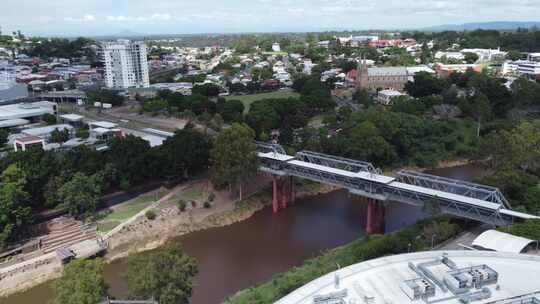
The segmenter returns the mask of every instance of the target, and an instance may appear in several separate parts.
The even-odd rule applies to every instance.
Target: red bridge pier
[[[374,199],[367,198],[368,207],[367,211],[367,215],[366,232],[368,235],[379,234],[384,234],[385,230],[385,207],[383,203]]]
[[[294,203],[295,199],[295,195],[293,177],[291,176],[287,176],[281,177],[274,175],[273,178],[273,212],[276,213],[281,209],[287,208],[287,204]]]

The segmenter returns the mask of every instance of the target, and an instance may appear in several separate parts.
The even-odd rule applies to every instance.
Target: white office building
[[[142,42],[132,42],[128,40],[117,40],[119,41],[106,43],[103,46],[103,57],[105,69],[105,83],[108,88],[144,88],[149,87],[149,75],[147,57],[147,50],[146,45]]]
[[[533,77],[539,75],[540,75],[540,63],[536,62],[528,61],[520,61],[518,64],[518,72],[521,74],[528,75]]]

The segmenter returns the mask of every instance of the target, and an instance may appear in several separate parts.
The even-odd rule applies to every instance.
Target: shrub
[[[146,212],[145,215],[148,220],[153,220],[157,217],[154,211],[150,210]]]
[[[76,133],[76,137],[83,139],[87,139],[89,136],[89,130],[84,128],[80,128],[82,129],[77,129]]]
[[[47,113],[42,116],[42,120],[48,125],[53,125],[57,123],[57,118],[56,116],[52,114]]]
[[[211,206],[210,202],[206,201],[205,203],[204,201],[203,207],[207,209],[211,208]]]
[[[181,212],[184,212],[186,209],[187,205],[185,201],[181,200],[178,203],[178,207]]]

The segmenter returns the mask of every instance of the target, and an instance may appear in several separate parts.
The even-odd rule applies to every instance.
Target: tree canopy
[[[185,254],[179,245],[172,244],[153,252],[140,254],[131,256],[128,260],[128,269],[126,275],[130,297],[136,299],[149,299],[153,297],[161,304],[188,304],[192,293],[193,285],[193,277],[197,274],[198,270],[197,261],[193,258]]]
[[[254,131],[245,124],[234,123],[231,127],[222,131],[217,138],[211,151],[212,169],[212,181],[218,187],[238,185],[240,189],[240,199],[242,199],[242,184],[255,174],[258,169],[258,157],[256,153],[255,136]]]
[[[54,285],[55,297],[54,304],[93,304],[100,303],[106,296],[108,288],[103,275],[103,269],[104,265],[103,260],[98,258],[94,260],[77,260],[70,263],[64,267],[63,275]]]

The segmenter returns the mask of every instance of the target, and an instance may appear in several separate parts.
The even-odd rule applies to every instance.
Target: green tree
[[[57,123],[57,118],[56,116],[52,114],[47,113],[42,116],[42,120],[48,125],[53,125]]]
[[[95,102],[109,103],[113,105],[114,106],[121,106],[125,100],[125,96],[121,94],[120,93],[120,92],[116,90],[104,89],[100,89],[102,90],[90,91],[87,92],[88,100],[89,103],[92,104]]]
[[[23,189],[26,185],[26,176],[19,166],[15,164],[10,164],[2,173],[0,177],[0,248],[2,248],[15,237],[17,232],[28,224],[29,224],[32,218],[31,213],[31,209],[28,205],[29,194]]]
[[[59,193],[62,202],[61,207],[65,208],[70,215],[77,217],[85,217],[91,215],[96,211],[101,194],[102,188],[102,177],[97,174],[90,176],[88,176],[82,173],[76,173],[71,179],[60,188]]]
[[[154,162],[153,156],[150,145],[148,142],[141,138],[129,135],[124,138],[116,138],[109,143],[110,149],[107,155],[107,161],[111,163],[118,171],[120,175],[120,179],[124,182],[126,186],[135,185],[154,175],[154,174],[159,168]]]
[[[193,174],[206,169],[209,163],[210,151],[211,146],[209,138],[192,128],[185,128],[185,129],[177,131],[174,136],[167,139],[161,147],[162,161],[165,165],[165,173],[168,175],[176,175],[181,174],[182,178],[187,178]]]
[[[241,101],[237,100],[228,100],[223,104],[223,108],[221,109],[220,113],[225,121],[230,122],[241,122],[243,117],[244,107],[243,103]]]
[[[77,138],[86,139],[89,137],[89,130],[85,128],[81,128],[76,130],[76,136]]]
[[[363,105],[365,109],[373,105],[374,103],[373,99],[370,96],[367,90],[365,89],[359,89],[354,93],[353,98],[357,103]]]
[[[540,220],[534,219],[536,220],[528,220],[523,223],[517,223],[511,226],[507,227],[503,227],[499,228],[500,231],[508,233],[533,240],[540,241]]]
[[[479,57],[476,53],[468,52],[466,52],[462,55],[464,55],[464,59],[467,64],[472,64],[478,61]]]
[[[6,130],[2,129],[0,129],[0,147],[1,147],[7,143],[9,134]]]
[[[535,186],[528,188],[526,193],[525,195],[524,206],[529,213],[534,214],[539,214],[540,212],[540,185],[535,185]]]
[[[219,95],[220,91],[220,87],[216,85],[211,83],[206,83],[208,84],[200,85],[195,85],[192,90],[192,93],[209,97],[216,97]]]
[[[93,260],[77,260],[70,263],[64,268],[63,275],[54,285],[55,297],[54,304],[96,304],[101,302],[107,294],[108,287],[103,274],[103,268],[104,264],[101,258]]]
[[[437,78],[437,77],[426,72],[417,72],[414,77],[414,81],[411,81],[406,84],[405,89],[411,96],[416,98],[439,94],[442,92],[446,85],[444,80]]]
[[[522,53],[518,51],[512,50],[513,51],[509,51],[506,57],[508,59],[514,61],[521,59],[522,59],[523,55]]]
[[[535,120],[528,122],[524,122],[514,129],[509,131],[504,130],[490,134],[484,141],[481,150],[486,152],[487,156],[491,156],[491,165],[500,171],[505,170],[513,170],[518,169],[526,171],[530,168],[534,167],[537,161],[540,157],[540,120]]]
[[[68,141],[70,137],[70,133],[68,129],[64,129],[62,130],[58,129],[54,129],[51,133],[51,142],[56,143],[62,144],[67,141]]]
[[[153,297],[161,304],[188,304],[192,293],[193,285],[192,280],[198,271],[197,261],[193,258],[186,255],[178,245],[169,245],[163,249],[150,253],[134,255],[128,259],[128,267],[126,275],[130,297],[138,299],[148,299]]]
[[[396,156],[393,147],[382,137],[380,132],[372,122],[365,121],[353,129],[349,135],[347,150],[348,156],[358,159],[377,163],[388,164],[395,160]]]
[[[225,130],[220,133],[215,142],[213,149],[211,150],[212,168],[212,181],[218,186],[229,186],[238,185],[240,194],[240,200],[242,200],[242,185],[257,172],[258,166],[258,158],[256,152],[256,146],[254,142],[255,134],[253,130],[244,124],[234,123],[231,128]]]
[[[483,95],[478,95],[480,96],[475,97],[472,107],[472,116],[476,119],[478,127],[477,128],[477,137],[480,137],[480,132],[482,121],[488,120],[491,116],[491,107],[489,101],[487,97]]]

